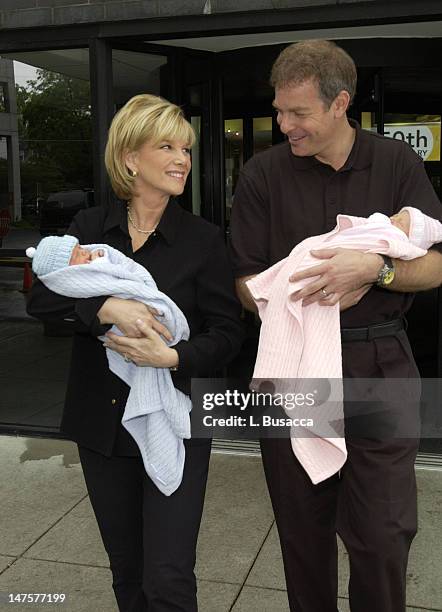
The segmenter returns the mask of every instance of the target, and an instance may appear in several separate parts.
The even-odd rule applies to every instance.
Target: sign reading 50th
[[[417,154],[424,160],[435,159],[439,159],[440,137],[440,127],[438,135],[435,131],[433,127],[422,125],[407,125],[399,126],[385,124],[384,136],[404,141],[411,145]]]

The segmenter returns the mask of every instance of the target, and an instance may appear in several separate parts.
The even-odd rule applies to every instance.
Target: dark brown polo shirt
[[[231,228],[231,243],[235,276],[240,277],[259,273],[289,255],[290,251],[305,238],[330,231],[335,227],[337,214],[342,213],[366,217],[375,212],[381,212],[390,216],[406,205],[413,206],[442,221],[442,207],[427,176],[422,160],[408,144],[363,130],[355,121],[350,122],[356,130],[356,139],[345,165],[337,171],[313,157],[298,157],[292,154],[289,143],[285,142],[255,156],[244,166],[235,192]],[[374,286],[358,304],[341,314],[342,327],[358,327],[399,317],[407,311],[412,301],[412,294],[388,291]]]

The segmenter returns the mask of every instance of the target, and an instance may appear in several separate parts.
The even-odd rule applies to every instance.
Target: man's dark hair
[[[329,107],[340,91],[345,90],[350,94],[350,104],[355,94],[357,77],[356,67],[352,58],[341,48],[331,41],[313,39],[291,44],[282,51],[276,60],[272,68],[270,82],[274,88],[300,84],[311,79],[317,83],[321,99]]]

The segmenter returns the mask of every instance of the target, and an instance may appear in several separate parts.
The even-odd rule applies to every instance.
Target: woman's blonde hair
[[[137,151],[144,143],[149,142],[154,145],[165,140],[176,140],[184,142],[190,147],[195,143],[195,134],[191,125],[185,118],[181,108],[160,97],[148,94],[142,94],[133,97],[117,112],[113,119],[109,130],[107,143],[105,151],[105,164],[114,191],[118,197],[126,200],[131,198],[133,193],[134,181],[126,165],[124,157],[126,152]]]

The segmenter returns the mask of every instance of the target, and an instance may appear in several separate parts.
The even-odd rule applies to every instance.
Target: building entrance
[[[135,94],[145,92],[156,93],[182,105],[198,136],[193,153],[193,172],[182,201],[186,208],[222,226],[228,235],[231,210],[234,205],[236,183],[242,167],[249,157],[282,140],[272,107],[273,92],[268,82],[271,66],[285,44],[271,44],[267,33],[264,46],[259,35],[250,38],[253,46],[230,49],[228,35],[203,43],[203,39],[172,41],[111,40],[93,39],[88,48],[41,50],[5,54],[2,61],[14,62],[19,122],[16,126],[19,144],[15,167],[21,170],[15,177],[21,185],[21,214],[26,220],[10,233],[5,245],[23,249],[39,239],[39,224],[52,194],[79,189],[88,193],[87,202],[105,203],[108,191],[102,156],[109,122],[116,110]],[[440,137],[442,106],[442,81],[438,64],[442,49],[442,39],[367,39],[337,40],[354,58],[358,68],[358,92],[350,113],[364,128],[408,141],[422,157],[435,190],[441,195]],[[421,373],[427,377],[442,377],[441,304],[439,289],[419,294],[409,315],[409,333]],[[16,316],[19,311],[17,291],[21,286],[21,272],[1,270],[8,288],[14,282],[14,295],[5,294]],[[17,407],[29,405],[11,390],[11,404],[3,421],[16,424],[24,423]],[[252,362],[255,328],[251,325],[251,339],[244,352],[243,368]],[[56,131],[62,120],[75,122],[75,130]],[[423,449],[442,451],[433,439],[424,443]],[[29,423],[35,424],[37,411],[29,407]],[[5,355],[5,373],[13,362]],[[11,308],[5,308],[4,320],[10,318]],[[64,156],[68,150],[72,163],[65,163]],[[51,95],[59,106],[50,109]],[[35,376],[36,369],[29,367],[27,376]],[[69,107],[63,96],[70,91]],[[28,352],[25,357],[31,365],[33,356]],[[61,409],[61,397],[57,398],[57,411]],[[437,421],[437,416],[427,415],[426,419]],[[49,420],[56,428],[57,417]],[[44,118],[48,129],[42,128]],[[22,340],[27,342],[27,331]]]
[[[427,173],[437,194],[441,198],[441,145],[442,81],[439,67],[432,64],[429,51],[424,62],[415,58],[412,66],[406,65],[405,57],[410,60],[411,41],[387,41],[383,53],[381,40],[336,41],[348,50],[358,65],[358,93],[348,115],[360,123],[362,128],[408,142],[423,159]],[[252,155],[278,142],[283,138],[276,123],[272,105],[273,93],[268,83],[271,66],[282,47],[277,45],[256,49],[244,49],[217,54],[217,64],[223,80],[225,175],[225,221],[228,234],[231,210],[234,205],[236,183],[242,167]],[[422,377],[432,379],[442,376],[440,329],[441,295],[440,288],[417,294],[413,305],[407,316],[410,341]],[[432,408],[423,405],[423,430],[431,432],[431,438],[423,438],[420,451],[424,453],[442,453],[442,445],[435,432],[442,431],[442,420],[433,401]],[[257,331],[249,317],[249,336],[244,353],[244,361],[239,367],[250,373],[257,341]],[[434,45],[441,46],[438,40]],[[233,64],[236,70],[229,69]]]

